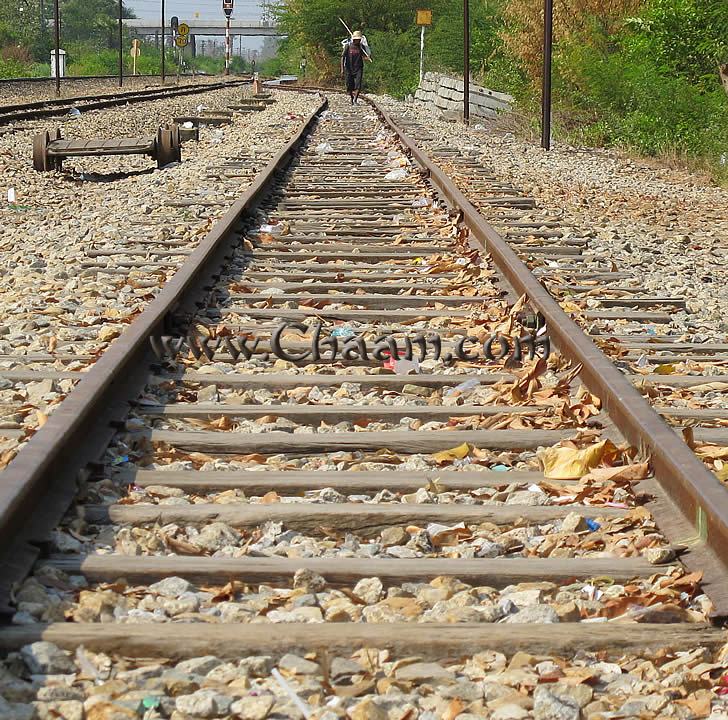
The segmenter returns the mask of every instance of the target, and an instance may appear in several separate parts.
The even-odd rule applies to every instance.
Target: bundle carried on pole
[[[361,45],[363,51],[368,60],[372,61],[371,50],[369,46],[365,36],[362,36],[362,40]],[[338,17],[339,20],[345,28],[349,34],[349,39],[342,41],[342,45],[346,46],[352,42],[354,33],[351,30],[341,17]]]

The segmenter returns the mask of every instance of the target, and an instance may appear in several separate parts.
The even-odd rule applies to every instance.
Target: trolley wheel
[[[51,157],[52,164],[55,170],[62,171],[63,157],[59,156]],[[55,136],[52,140],[61,140],[62,138],[61,131],[59,127],[55,132]]]
[[[50,142],[50,136],[48,132],[43,132],[36,135],[33,140],[33,165],[35,170],[42,172],[53,170],[51,159],[48,154],[48,146]]]
[[[172,134],[172,138],[173,148],[175,152],[177,162],[181,162],[181,140],[180,127],[177,123],[173,123],[168,126]]]
[[[158,168],[161,168],[171,163],[176,161],[176,154],[173,147],[173,136],[170,130],[160,127],[157,132],[156,143],[156,157]]]

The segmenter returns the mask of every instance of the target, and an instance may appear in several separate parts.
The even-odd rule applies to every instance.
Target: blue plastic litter
[[[331,333],[332,337],[341,337],[345,338],[347,337],[354,336],[355,332],[351,328],[347,327],[337,327]]]
[[[490,468],[492,471],[496,471],[500,472],[505,471],[509,471],[509,467],[501,464],[493,466]]]
[[[128,454],[123,456],[118,456],[113,460],[111,464],[114,465],[119,465],[124,463],[129,462],[129,458]]]
[[[587,518],[586,521],[587,527],[588,527],[590,531],[596,531],[600,529],[601,525],[593,519]]]

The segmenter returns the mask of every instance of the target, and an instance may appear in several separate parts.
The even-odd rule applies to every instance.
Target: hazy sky
[[[197,11],[200,18],[223,18],[222,5],[222,0],[165,0],[165,10],[166,18],[176,14],[182,22],[185,19],[193,19]],[[138,18],[155,19],[160,17],[161,7],[161,0],[125,0],[124,4],[134,10]],[[233,19],[260,19],[264,2],[258,0],[235,0]]]
[[[170,17],[176,15],[180,22],[189,22],[195,20],[195,13],[199,13],[199,19],[224,19],[224,14],[222,10],[222,0],[165,0],[165,14],[168,24]],[[161,16],[161,0],[124,0],[125,5],[133,10],[138,18],[154,20],[158,22]],[[234,6],[233,19],[244,20],[261,19],[265,2],[261,0],[234,0]],[[263,42],[262,38],[252,37],[242,37],[242,48],[260,50]],[[233,41],[233,48],[235,52],[239,47],[240,39],[236,37]]]

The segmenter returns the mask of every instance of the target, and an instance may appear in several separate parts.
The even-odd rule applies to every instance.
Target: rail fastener
[[[47,131],[37,134],[33,141],[33,168],[39,172],[60,170],[64,159],[68,157],[97,157],[111,155],[125,155],[136,154],[147,155],[156,160],[159,169],[171,163],[181,161],[181,134],[179,125],[172,124],[158,127],[156,135],[134,138],[100,139],[74,140],[62,139],[60,129],[52,133]]]

